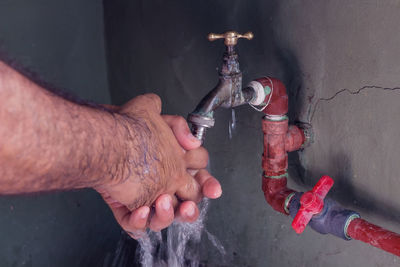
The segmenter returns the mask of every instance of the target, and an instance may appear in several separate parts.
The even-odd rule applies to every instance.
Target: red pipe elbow
[[[275,210],[281,213],[288,215],[288,211],[284,209],[286,200],[291,193],[295,192],[287,187],[287,178],[285,177],[276,179],[274,178],[269,178],[264,176],[262,180],[262,190],[263,188],[265,198],[268,204]]]
[[[260,83],[261,83],[264,88],[268,86],[271,90],[270,94],[268,94],[264,102],[267,105],[263,112],[268,115],[286,115],[288,111],[288,97],[285,86],[280,80],[274,78],[264,77],[255,80]]]

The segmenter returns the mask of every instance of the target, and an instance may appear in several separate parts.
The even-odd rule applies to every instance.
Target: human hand
[[[211,198],[218,198],[221,194],[221,187],[217,180],[204,169],[207,165],[208,155],[205,149],[200,146],[200,142],[191,135],[186,122],[182,117],[166,115],[160,117],[161,104],[159,98],[154,95],[144,95],[132,100],[120,110],[120,114],[134,118],[145,118],[151,126],[155,128],[157,135],[152,140],[153,144],[159,144],[167,140],[157,140],[158,136],[169,139],[166,146],[162,144],[158,146],[163,157],[162,149],[166,150],[165,154],[176,162],[161,160],[155,164],[170,164],[166,167],[174,166],[171,171],[165,171],[158,177],[154,177],[157,173],[150,172],[150,178],[157,178],[157,183],[150,180],[150,185],[147,189],[145,196],[136,195],[139,191],[135,186],[140,187],[141,183],[134,182],[140,175],[133,175],[121,183],[103,186],[96,188],[101,194],[112,210],[118,222],[132,237],[137,238],[148,227],[153,230],[158,231],[172,223],[174,217],[182,221],[189,222],[195,221],[199,214],[196,203],[204,196]],[[154,203],[154,214],[150,216],[150,206]],[[143,206],[137,209],[139,199],[143,202]],[[177,207],[175,214],[173,206]],[[135,205],[129,204],[133,201]],[[154,202],[154,197],[158,198]]]

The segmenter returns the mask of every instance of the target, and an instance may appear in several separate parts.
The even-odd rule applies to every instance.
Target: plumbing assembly
[[[289,125],[288,114],[288,96],[284,84],[279,80],[268,77],[259,78],[249,83],[246,87],[242,88],[242,74],[239,68],[238,56],[234,49],[239,38],[245,38],[249,40],[253,39],[253,34],[249,32],[243,35],[233,31],[229,31],[223,34],[209,34],[207,38],[211,41],[223,38],[226,49],[223,56],[222,68],[219,73],[219,81],[216,87],[205,96],[193,112],[189,114],[188,119],[192,126],[192,133],[200,140],[204,141],[206,129],[213,127],[215,123],[214,112],[218,107],[231,108],[244,104],[248,104],[264,114],[262,121],[262,128],[264,135],[264,149],[262,159],[263,174],[262,179],[262,188],[267,203],[275,210],[286,215],[293,217],[292,227],[298,234],[302,233],[307,225],[321,234],[331,234],[346,240],[356,239],[386,251],[400,257],[400,235],[372,224],[362,219],[357,212],[346,209],[332,199],[325,197],[335,182],[328,176],[323,176],[317,183],[312,190],[304,193],[287,188],[288,168],[288,152],[299,150],[311,144],[313,137],[311,128],[306,125]]]

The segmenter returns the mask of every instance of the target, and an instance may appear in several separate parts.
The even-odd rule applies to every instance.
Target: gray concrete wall
[[[102,6],[100,1],[20,1],[2,0],[0,4],[0,49],[59,89],[63,88],[83,98],[100,102],[121,103],[141,93],[156,92],[163,98],[163,112],[185,116],[216,83],[218,66],[224,48],[221,42],[210,43],[204,38],[210,31],[221,32],[231,28],[240,31],[252,30],[255,34],[255,40],[239,42],[238,49],[245,82],[262,75],[269,75],[282,79],[288,87],[290,96],[290,118],[313,123],[316,136],[315,144],[301,153],[292,153],[290,160],[290,186],[298,190],[309,189],[323,173],[330,175],[336,180],[335,190],[329,195],[346,206],[360,211],[364,218],[400,232],[400,201],[398,180],[400,148],[395,141],[399,131],[396,120],[399,110],[398,95],[399,77],[399,37],[398,32],[400,5],[398,1],[228,1],[104,1],[111,98],[107,91],[106,64],[104,56]],[[236,109],[237,128],[230,140],[228,136],[229,110],[219,110],[216,115],[216,126],[207,133],[206,146],[210,152],[212,172],[222,181],[224,196],[212,204],[206,228],[221,240],[228,253],[223,262],[208,240],[203,241],[203,261],[214,266],[398,266],[398,258],[356,241],[345,242],[334,237],[319,235],[308,228],[300,237],[290,229],[290,219],[273,211],[266,203],[260,188],[262,140],[259,114],[247,107],[240,107]],[[0,266],[101,266],[116,248],[119,230],[110,213],[96,193],[87,191],[0,198]]]
[[[103,103],[110,102],[107,79],[103,31],[103,9],[101,1],[62,1],[42,0],[38,1],[20,0],[1,0],[0,5],[0,50],[9,58],[36,73],[42,80],[81,98]],[[24,196],[0,197],[0,266],[33,266],[37,267],[50,266],[101,266],[105,257],[115,250],[119,234],[119,229],[107,207],[95,192],[87,190],[81,191]]]
[[[231,29],[242,31],[252,30],[256,37],[251,41],[240,41],[238,49],[245,82],[262,75],[269,75],[282,79],[288,88],[290,100],[290,119],[311,122],[315,130],[315,144],[303,152],[290,154],[290,186],[298,190],[310,189],[322,174],[330,175],[336,180],[335,190],[329,195],[347,207],[359,210],[366,219],[400,232],[400,186],[398,182],[400,146],[394,141],[398,136],[399,91],[378,89],[382,87],[393,88],[399,85],[399,40],[398,30],[400,6],[398,1],[180,1],[116,1],[106,0],[105,5],[105,20],[111,96],[114,103],[121,103],[138,94],[148,92],[158,93],[163,99],[163,112],[186,116],[218,80],[215,68],[219,66],[223,48],[222,42],[209,43],[204,37],[210,32],[221,32]],[[216,113],[216,126],[208,132],[205,145],[210,151],[212,172],[221,180],[224,192],[221,199],[213,202],[208,219],[208,229],[222,241],[228,253],[224,262],[208,241],[204,239],[203,258],[211,266],[395,266],[400,263],[396,257],[356,241],[347,242],[331,236],[324,236],[307,229],[300,237],[290,227],[290,219],[273,211],[266,203],[260,188],[261,170],[262,134],[260,123],[261,115],[247,106],[236,109],[237,129],[230,141],[228,134],[230,111],[221,110]],[[344,88],[356,93],[340,92]]]

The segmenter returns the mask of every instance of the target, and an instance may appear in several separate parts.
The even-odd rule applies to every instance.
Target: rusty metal
[[[262,182],[262,188],[266,201],[270,204],[272,208],[284,214],[288,214],[288,205],[295,192],[287,187],[288,152],[298,150],[303,144],[305,140],[305,136],[302,130],[298,127],[294,125],[289,126],[287,114],[288,106],[286,91],[285,87],[279,80],[265,77],[255,80],[263,85],[263,87],[270,86],[272,95],[267,95],[265,100],[268,104],[264,112],[266,114],[262,121],[262,128],[264,135],[264,148],[262,160],[262,165],[264,172]]]
[[[255,80],[262,84],[263,88],[267,86],[271,88],[271,96],[266,97],[265,101],[267,105],[263,112],[268,115],[283,115],[287,114],[288,110],[288,96],[286,92],[286,89],[283,83],[277,79],[268,77],[262,77]]]
[[[264,147],[262,163],[263,169],[267,176],[278,176],[287,172],[288,162],[288,157],[287,152],[298,150],[303,144],[305,140],[304,134],[302,130],[296,126],[292,125],[289,128],[287,117],[280,117],[284,120],[277,121],[271,120],[266,116],[262,122],[262,127],[264,134]]]
[[[275,210],[282,213],[287,215],[289,213],[285,207],[288,203],[286,203],[287,198],[295,192],[287,187],[287,179],[285,176],[276,179],[268,177],[263,176],[262,182],[262,186],[265,198],[269,205]]]
[[[400,257],[400,235],[382,228],[369,222],[359,218],[355,218],[349,223],[347,230],[347,235],[353,239],[359,240],[366,243],[391,253]]]
[[[244,38],[251,39],[253,35],[249,33],[242,35],[235,32],[228,32],[222,35],[214,34],[210,34],[208,38],[212,41],[221,38],[225,38],[226,50],[223,56],[222,66],[219,72],[219,81],[215,88],[210,91],[200,102],[193,112],[188,116],[188,120],[192,125],[192,132],[198,139],[203,140],[205,132],[207,128],[213,127],[214,123],[214,112],[218,107],[230,108],[245,104],[247,99],[252,99],[251,91],[246,91],[245,98],[242,91],[242,75],[239,66],[238,56],[234,50],[238,38]],[[208,123],[199,124],[199,117],[203,117]]]

